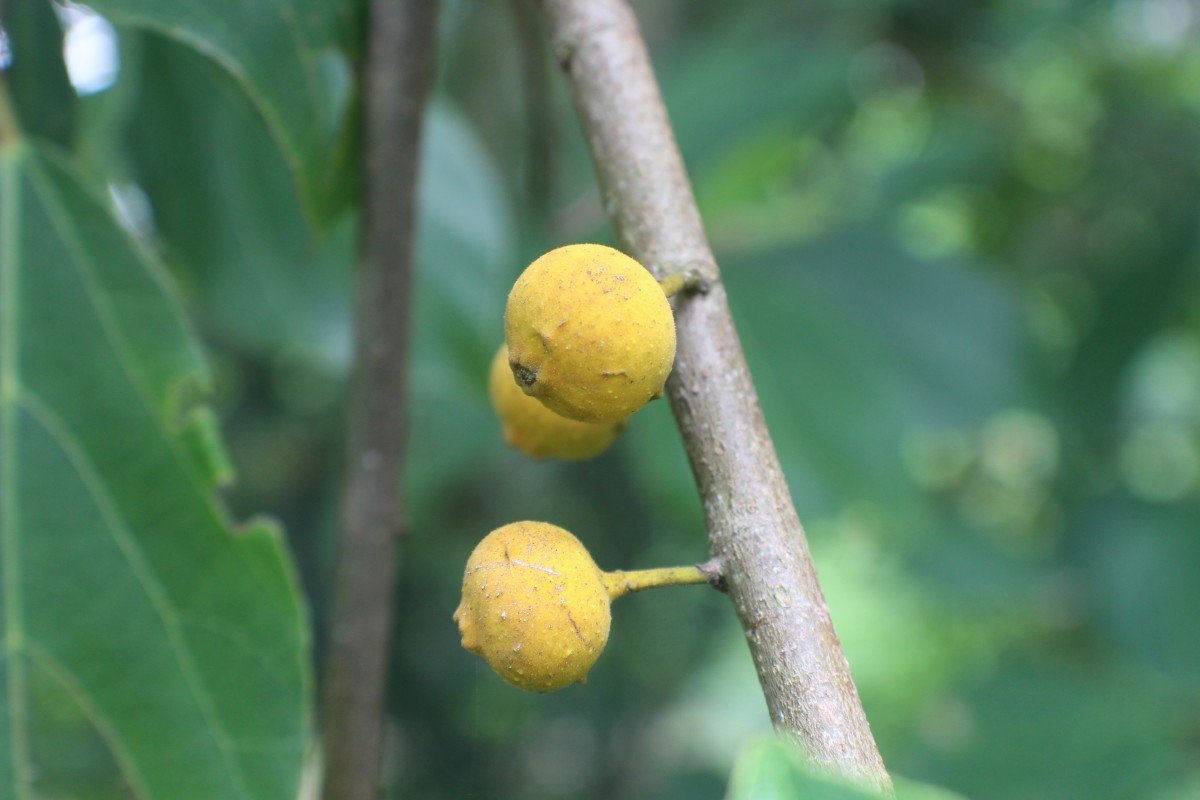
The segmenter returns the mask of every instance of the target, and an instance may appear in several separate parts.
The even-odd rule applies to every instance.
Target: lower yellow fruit
[[[522,389],[560,415],[586,422],[610,422],[625,419],[653,399],[660,397],[675,356],[676,340],[673,313],[659,282],[639,262],[612,248],[591,244],[578,244],[557,248],[531,263],[516,281],[506,303],[505,336],[513,373]]]
[[[536,399],[525,394],[518,386],[510,369],[507,348],[502,344],[492,362],[489,375],[489,393],[492,404],[502,424],[504,438],[508,444],[537,459],[551,458],[573,460],[580,460],[592,458],[607,449],[626,426],[626,422],[586,423],[566,418],[549,409]]]
[[[465,568],[461,602],[454,614],[462,636],[462,647],[483,657],[497,674],[518,688],[541,692],[554,691],[576,682],[582,683],[605,647],[611,625],[610,597],[603,575],[582,543],[568,531],[548,523],[527,521],[508,524],[491,532],[474,549]]]

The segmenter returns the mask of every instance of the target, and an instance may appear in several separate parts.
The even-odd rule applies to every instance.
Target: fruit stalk
[[[798,740],[814,763],[872,789],[890,793],[891,785],[832,624],[801,525],[761,411],[717,268],[633,11],[627,0],[545,0],[541,3],[560,68],[566,73],[578,116],[597,171],[603,207],[608,210],[623,250],[636,258],[658,278],[693,268],[709,289],[706,294],[685,299],[676,306],[678,350],[667,390],[703,503],[712,555],[721,559],[731,598],[746,636],[773,723]]]
[[[719,570],[710,562],[709,564],[628,571],[617,570],[603,573],[604,584],[612,600],[632,593],[654,588],[683,585],[706,584],[721,587]]]

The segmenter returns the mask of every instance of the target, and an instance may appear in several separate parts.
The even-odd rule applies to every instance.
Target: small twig
[[[694,265],[710,290],[677,308],[678,348],[668,391],[704,506],[712,553],[719,559],[748,642],[775,727],[796,737],[815,763],[869,787],[890,792],[891,783],[876,746],[829,615],[797,514],[764,420],[693,195],[633,12],[625,0],[542,0],[559,66],[567,73],[577,111],[595,162],[602,196],[623,248],[661,278],[681,264]]]
[[[417,170],[422,118],[432,70],[437,6],[436,0],[372,0],[365,80],[363,194],[363,213],[356,304],[356,386],[348,417],[347,459],[323,701],[324,797],[328,800],[367,800],[379,797],[380,758],[392,624],[398,540],[406,524],[401,483],[406,424],[407,350]]]

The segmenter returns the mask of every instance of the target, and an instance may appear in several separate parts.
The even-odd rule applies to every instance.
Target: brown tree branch
[[[324,796],[327,800],[367,800],[379,797],[379,768],[396,574],[397,542],[407,522],[400,487],[405,443],[408,334],[417,172],[422,119],[432,71],[437,3],[433,0],[372,0],[365,75],[363,208],[356,304],[356,383],[348,418],[347,458],[323,700]]]
[[[815,763],[866,786],[889,792],[891,785],[869,727],[819,585],[808,547],[763,416],[726,300],[726,296],[633,12],[624,0],[542,0],[557,59],[567,75],[579,117],[593,156],[603,199],[624,249],[640,260],[659,278],[691,268],[709,285],[708,293],[680,300],[677,312],[678,352],[668,391],[704,506],[712,555],[722,560],[731,598],[741,620],[775,728],[795,735]]]

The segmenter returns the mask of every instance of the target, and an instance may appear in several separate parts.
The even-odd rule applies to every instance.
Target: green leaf
[[[917,757],[907,756],[910,770],[933,776],[978,800],[994,800],[1081,797],[1104,800],[1151,796],[1150,788],[1161,786],[1180,774],[1191,759],[1192,746],[1186,732],[1194,716],[1180,694],[1161,690],[1163,685],[1107,658],[1098,660],[1094,655],[1075,660],[1043,656],[1032,650],[1032,658],[1022,654],[997,662],[993,673],[959,688],[955,695],[957,723],[934,712],[925,724],[938,738],[933,742],[913,739]]]
[[[1153,505],[1112,499],[1080,506],[1072,535],[1089,546],[1076,548],[1090,581],[1098,633],[1119,648],[1131,662],[1145,665],[1160,681],[1168,679],[1195,690],[1200,684],[1200,616],[1195,613],[1200,606],[1200,582],[1195,579],[1200,558],[1200,538],[1196,534],[1197,510],[1195,504]]]
[[[94,0],[89,5],[119,25],[144,29],[181,41],[213,60],[229,73],[254,101],[284,153],[305,198],[308,212],[318,221],[329,221],[348,201],[354,172],[347,162],[353,150],[353,67],[350,61],[356,44],[351,31],[357,30],[352,3],[317,0],[211,0],[204,2],[148,2],[144,0]]]
[[[466,116],[447,102],[434,102],[429,108],[424,125],[418,195],[416,272],[413,323],[411,411],[413,423],[408,456],[409,467],[407,492],[416,519],[436,501],[436,490],[455,484],[481,466],[480,442],[489,442],[501,453],[503,444],[485,389],[488,363],[503,338],[502,321],[507,292],[523,265],[514,255],[512,214],[493,158]]]
[[[1014,296],[1006,287],[973,266],[918,261],[906,255],[890,238],[862,229],[850,229],[806,247],[729,260],[723,271],[761,401],[787,474],[796,476],[809,472],[819,477],[830,495],[805,507],[839,508],[849,499],[866,499],[886,510],[891,520],[924,525],[924,503],[902,459],[904,434],[926,427],[969,427],[1018,402],[1024,389],[1019,371],[1019,318]],[[796,496],[811,495],[812,488],[794,484]]]
[[[125,136],[133,179],[150,200],[157,237],[164,243],[166,258],[184,275],[204,329],[224,344],[257,354],[290,353],[341,371],[350,348],[349,289],[354,239],[353,220],[343,219],[319,242],[306,223],[301,201],[283,158],[254,107],[228,76],[191,50],[159,37],[143,36],[129,42],[140,54],[140,68],[121,77],[122,90],[131,85],[138,93]],[[120,172],[121,164],[104,164],[102,170]]]
[[[795,743],[781,736],[772,734],[752,740],[742,747],[732,773],[726,800],[843,800],[877,800],[880,796],[825,774],[811,765]],[[896,800],[964,800],[962,796],[948,790],[893,775]]]
[[[797,121],[817,119],[849,101],[845,75],[853,52],[853,44],[838,33],[807,36],[779,20],[779,9],[762,6],[755,9],[747,8],[731,28],[717,27],[712,34],[693,36],[665,61],[662,71],[663,92],[687,164],[706,164],[745,137],[783,125],[798,127]],[[745,86],[756,86],[754,92],[743,91]]]
[[[10,4],[4,16],[3,25],[8,37],[12,58],[7,77],[14,105],[26,131],[33,135],[52,140],[64,146],[68,145],[73,134],[76,106],[76,95],[69,82],[63,54],[63,33],[52,4],[48,2],[24,2]]]
[[[922,783],[898,776],[893,775],[893,782],[896,794],[896,800],[965,800],[964,796],[946,789]]]
[[[179,433],[181,387],[204,376],[201,356],[159,271],[51,151],[19,139],[0,148],[0,550],[3,651],[0,660],[0,798],[20,798],[49,795],[63,769],[42,734],[62,717],[81,712],[108,748],[133,796],[174,800],[295,797],[309,725],[308,637],[295,577],[279,536],[260,526],[235,534],[213,497],[214,465],[199,473],[196,440]]]
[[[878,800],[878,795],[851,786],[830,777],[822,775],[810,765],[793,742],[774,734],[751,741],[744,746],[733,769],[726,800]]]

